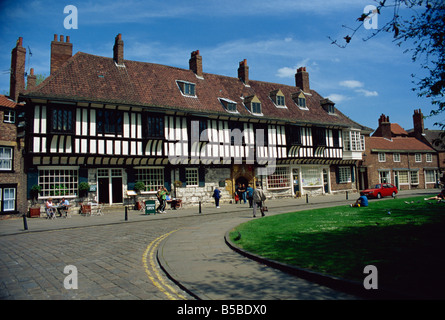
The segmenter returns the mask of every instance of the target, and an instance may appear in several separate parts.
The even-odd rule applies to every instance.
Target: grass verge
[[[420,196],[406,199],[394,199],[371,201],[368,208],[351,208],[347,206],[310,210],[272,216],[250,221],[239,226],[230,232],[230,238],[233,243],[244,250],[269,259],[338,277],[362,282],[366,275],[363,272],[365,265],[375,265],[378,270],[378,282],[380,287],[411,293],[420,298],[445,298],[445,274],[442,267],[445,263],[444,249],[445,239],[445,204],[432,201],[425,201]]]

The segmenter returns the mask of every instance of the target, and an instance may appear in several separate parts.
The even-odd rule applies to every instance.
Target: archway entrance
[[[231,176],[230,187],[228,183],[228,187],[231,189],[227,189],[233,197],[235,196],[236,188],[239,183],[243,184],[247,187],[250,183],[253,188],[255,185],[255,170],[253,165],[241,164],[237,164],[232,166],[231,172]]]
[[[245,185],[247,187],[249,182],[248,182],[247,178],[243,177],[245,176],[242,176],[238,177],[235,181],[235,185],[241,186],[239,185]]]

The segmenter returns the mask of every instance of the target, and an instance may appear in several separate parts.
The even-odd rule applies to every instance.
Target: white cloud
[[[378,96],[378,92],[376,91],[372,91],[362,88],[364,87],[364,83],[361,82],[356,80],[344,80],[346,81],[341,81],[339,84],[344,87],[352,89],[356,89],[354,91],[363,95],[366,97],[373,97]]]
[[[294,76],[296,72],[296,68],[285,67],[278,69],[276,76],[282,78],[287,78],[292,77]]]
[[[360,88],[364,86],[364,84],[362,82],[354,80],[345,80],[340,82],[340,85],[349,88]]]
[[[362,93],[365,97],[369,97],[378,96],[378,92],[376,91],[371,91],[364,89],[358,89],[354,91],[357,91],[355,92]]]
[[[341,102],[349,100],[350,98],[344,95],[340,94],[335,94],[335,93],[327,96],[327,98],[336,103],[341,103]]]

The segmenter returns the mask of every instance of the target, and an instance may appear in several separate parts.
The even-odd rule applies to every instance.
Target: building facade
[[[79,186],[83,181],[89,184],[89,197],[110,205],[124,203],[130,190],[140,181],[144,183],[143,198],[153,198],[159,187],[165,186],[174,197],[181,198],[185,204],[212,201],[211,195],[216,186],[222,191],[222,201],[232,201],[236,185],[261,183],[269,197],[316,195],[357,190],[357,163],[362,160],[362,153],[365,149],[365,135],[373,131],[351,120],[340,112],[333,103],[310,88],[309,75],[305,68],[297,69],[294,86],[251,80],[246,59],[240,62],[236,77],[222,76],[203,72],[202,57],[198,51],[191,52],[188,69],[123,59],[123,39],[120,34],[115,39],[112,59],[79,52],[72,56],[72,45],[69,38],[55,36],[51,44],[51,75],[37,86],[30,86],[19,95],[26,109],[26,148],[25,157],[28,187],[37,184],[41,186],[40,199],[64,197],[79,199]]]
[[[26,177],[23,170],[24,166],[24,161],[22,154],[24,147],[24,142],[22,138],[22,132],[17,132],[17,125],[20,125],[21,106],[11,99],[3,95],[0,95],[0,215],[9,215],[22,214],[27,212],[26,189]]]
[[[433,148],[421,140],[414,137],[409,136],[408,132],[395,123],[390,123],[389,117],[382,114],[379,120],[379,126],[372,136],[366,138],[366,149],[363,158],[363,162],[359,169],[360,175],[360,184],[362,189],[368,188],[380,183],[393,183],[399,190],[422,189],[429,189],[437,187],[437,182],[440,177],[440,172],[438,164],[438,154]]]

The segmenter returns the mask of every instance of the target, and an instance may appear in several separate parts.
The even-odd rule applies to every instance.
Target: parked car
[[[375,188],[371,188],[361,191],[360,194],[363,195],[367,196],[369,198],[376,198],[380,199],[381,197],[390,196],[394,197],[398,192],[397,187],[396,187],[392,184],[387,183],[383,183],[381,184],[377,184],[376,183]]]

